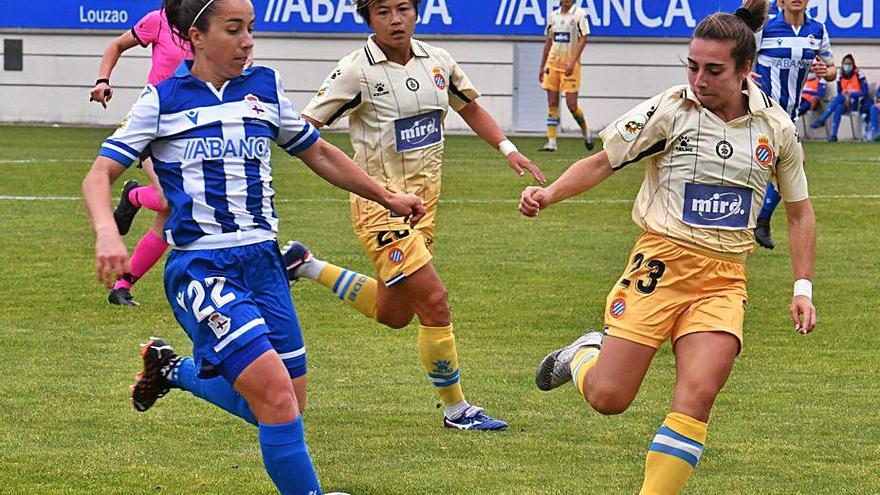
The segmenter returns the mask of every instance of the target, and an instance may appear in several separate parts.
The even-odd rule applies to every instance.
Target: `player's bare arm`
[[[578,43],[575,49],[571,59],[568,64],[565,74],[570,77],[574,72],[576,66],[581,59],[582,53],[584,49],[588,39],[588,35],[584,35],[579,38]]]
[[[91,99],[98,102],[105,108],[107,108],[107,103],[112,99],[113,91],[109,81],[112,72],[123,52],[138,45],[138,41],[134,36],[131,31],[126,31],[107,45],[104,52],[98,74],[98,81],[92,89],[90,93]]]
[[[607,154],[604,150],[600,152],[577,161],[571,166],[555,181],[546,188],[538,187],[527,187],[522,194],[519,209],[524,216],[535,217],[539,211],[559,202],[582,193],[599,184],[614,173]]]
[[[425,214],[425,209],[420,198],[411,194],[398,194],[392,193],[378,184],[344,153],[336,147],[320,138],[316,143],[297,155],[312,171],[332,184],[343,189],[347,190],[367,199],[381,204],[396,214],[409,218],[409,223],[414,227]]]
[[[98,156],[82,183],[83,196],[87,212],[96,235],[96,271],[98,281],[110,288],[122,274],[129,272],[128,259],[128,252],[119,233],[111,210],[110,185],[124,172],[125,168],[117,162],[102,156]]]
[[[545,74],[545,69],[548,57],[553,43],[552,39],[549,35],[545,41],[541,62],[539,69],[539,82],[543,83],[544,78]]]
[[[810,200],[806,199],[798,202],[785,203],[790,242],[790,248],[793,273],[795,280],[812,280],[815,259],[816,227],[815,215]],[[795,294],[791,304],[791,316],[795,326],[795,330],[803,334],[809,333],[815,329],[816,321],[816,310],[810,297]]]
[[[320,129],[325,126],[325,124],[307,115],[303,114],[302,118],[307,121],[315,127],[315,128]]]
[[[497,149],[502,142],[507,141],[506,136],[492,116],[476,101],[471,101],[458,112],[471,129],[488,144]],[[542,184],[546,182],[543,173],[538,166],[518,151],[513,151],[506,154],[508,164],[518,175],[523,176],[526,169],[535,180]]]

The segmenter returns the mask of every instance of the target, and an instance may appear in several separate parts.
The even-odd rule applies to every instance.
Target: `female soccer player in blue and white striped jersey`
[[[321,494],[304,439],[299,410],[305,401],[305,349],[275,235],[279,221],[273,207],[270,140],[301,159],[317,174],[337,186],[378,202],[415,224],[426,211],[417,196],[391,193],[377,184],[341,151],[322,140],[314,127],[300,117],[284,94],[278,73],[262,66],[244,69],[253,49],[254,10],[250,0],[165,0],[169,23],[193,48],[194,60],[183,65],[173,77],[145,88],[121,127],[103,143],[97,160],[83,182],[83,194],[95,232],[98,279],[109,286],[127,270],[127,252],[115,224],[110,206],[110,185],[146,149],[151,157],[171,211],[163,234],[173,249],[166,262],[165,292],[177,320],[193,341],[195,369],[221,374],[226,383],[214,384],[200,397],[258,424],[260,445],[266,470],[282,494]],[[144,410],[179,379],[181,359],[156,338],[143,351],[145,366],[134,391],[135,406]]]
[[[756,35],[758,54],[755,70],[757,77],[756,83],[794,119],[796,119],[802,89],[809,70],[828,81],[836,80],[829,36],[824,24],[811,18],[806,13],[808,0],[778,0],[776,13]],[[775,246],[770,233],[770,221],[773,213],[782,198],[772,182],[767,187],[764,203],[758,216],[755,237],[758,244],[772,250]]]

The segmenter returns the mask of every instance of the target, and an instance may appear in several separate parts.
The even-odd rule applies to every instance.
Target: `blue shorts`
[[[198,367],[224,370],[223,374],[232,384],[239,373],[263,352],[249,352],[248,346],[264,347],[265,340],[259,337],[265,335],[274,350],[280,355],[292,379],[306,374],[306,355],[302,333],[290,293],[289,283],[276,240],[238,247],[189,251],[172,250],[167,259],[164,280],[166,294],[176,318],[193,342],[193,356]],[[224,363],[231,355],[234,362]]]

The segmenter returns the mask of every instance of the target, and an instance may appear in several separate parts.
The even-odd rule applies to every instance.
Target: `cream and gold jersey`
[[[444,139],[444,120],[450,106],[458,111],[480,95],[463,71],[447,51],[412,39],[413,58],[404,66],[388,60],[371,35],[365,46],[341,60],[302,113],[328,126],[345,116],[349,117],[350,137],[355,153],[354,160],[372,177],[393,192],[417,194],[425,203],[427,214],[420,224],[428,226],[433,223],[440,192]],[[407,227],[402,218],[395,217],[381,205],[352,195],[352,211],[356,229],[370,231],[403,230]]]
[[[617,170],[629,164],[642,161],[646,164],[646,173],[632,211],[633,220],[646,231],[665,236],[676,242],[709,252],[740,257],[754,250],[753,230],[768,181],[775,178],[784,201],[793,202],[808,199],[807,182],[803,167],[802,149],[793,123],[782,108],[748,79],[747,83],[748,114],[726,123],[704,108],[688,86],[674,87],[644,102],[600,133],[612,167]]]
[[[590,30],[585,11],[574,4],[567,13],[562,13],[560,9],[554,10],[548,17],[545,35],[553,41],[548,55],[547,66],[554,69],[564,71],[575,54],[577,44],[582,37],[589,35]]]

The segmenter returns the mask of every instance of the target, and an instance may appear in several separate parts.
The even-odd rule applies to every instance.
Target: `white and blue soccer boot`
[[[504,430],[509,426],[506,422],[488,416],[481,407],[470,405],[456,419],[451,419],[444,415],[444,427],[463,430],[474,430],[497,431]]]

